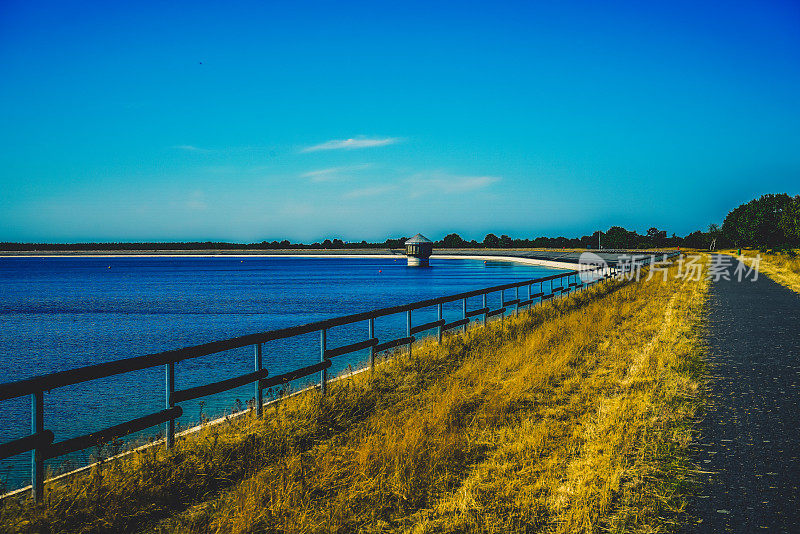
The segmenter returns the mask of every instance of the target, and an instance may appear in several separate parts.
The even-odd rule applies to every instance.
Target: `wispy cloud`
[[[354,189],[345,193],[342,197],[350,199],[378,196],[382,196],[391,193],[395,193],[401,190],[400,186],[396,184],[387,184],[383,185],[370,186]]]
[[[468,192],[486,188],[499,181],[500,177],[490,176],[464,176],[452,175],[445,173],[434,173],[432,174],[418,174],[411,177],[406,181],[413,187],[410,187],[410,196],[413,198],[428,194],[439,193],[451,194]]]
[[[351,172],[358,171],[368,168],[370,164],[362,164],[358,165],[345,166],[326,168],[308,172],[301,174],[301,177],[309,179],[313,182],[322,182],[335,180],[341,178],[343,174]]]
[[[346,150],[384,146],[394,144],[400,142],[400,138],[391,137],[379,138],[358,137],[346,139],[330,140],[319,144],[304,148],[301,152],[311,152],[325,150]]]
[[[206,148],[188,144],[182,145],[173,145],[171,149],[188,152],[205,153],[210,153],[222,155],[237,155],[254,153],[267,157],[274,157],[278,154],[274,147],[254,145],[232,146],[220,146],[212,148]]]
[[[206,149],[191,145],[177,145],[172,147],[174,149],[190,152],[208,152],[208,150]]]

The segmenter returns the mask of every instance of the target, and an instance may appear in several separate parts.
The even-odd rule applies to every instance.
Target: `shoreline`
[[[345,258],[358,259],[391,259],[406,258],[406,254],[396,253],[388,254],[382,251],[373,253],[333,251],[329,253],[320,251],[307,254],[293,252],[263,253],[243,253],[239,251],[234,251],[218,253],[181,253],[177,251],[166,251],[162,253],[147,253],[133,252],[129,254],[123,253],[100,254],[75,252],[60,254],[0,254],[0,258],[32,259],[37,258],[67,258],[71,257],[90,258],[200,258],[218,258],[222,257],[235,259],[254,258],[312,258],[317,259],[328,258],[341,259]],[[591,267],[577,263],[534,258],[514,255],[512,250],[506,255],[480,254],[476,249],[475,254],[459,254],[445,253],[432,255],[430,259],[441,259],[446,260],[459,259],[485,261],[505,261],[514,262],[526,265],[538,266],[556,269],[577,270],[584,270]],[[471,249],[452,249],[459,252],[466,252]]]
[[[514,256],[507,256],[453,255],[432,255],[431,259],[465,259],[489,261],[504,261],[515,262],[528,265],[547,267],[557,269],[575,270],[579,271],[596,268],[595,266],[584,264],[531,258]]]
[[[93,258],[150,258],[154,257],[175,258],[187,257],[200,258],[215,258],[219,257],[234,258],[249,258],[278,257],[291,258],[296,257],[319,258],[390,258],[407,257],[403,254],[363,254],[357,253],[347,254],[335,253],[327,254],[323,253],[305,254],[257,254],[225,253],[213,254],[209,253],[199,254],[184,254],[171,252],[162,254],[156,253],[107,254],[46,254],[30,255],[0,255],[0,258],[65,258],[70,257]]]
[[[406,257],[405,248],[381,248],[301,249],[166,249],[154,249],[106,250],[98,249],[76,250],[54,250],[50,249],[32,250],[0,250],[0,258],[7,257],[15,258],[52,257],[169,257],[215,257],[307,256],[329,257],[334,256],[350,257],[357,256],[374,257],[379,256]],[[510,255],[539,252],[558,253],[583,252],[585,249],[500,248],[440,248],[434,250],[434,253],[453,255],[469,254]]]

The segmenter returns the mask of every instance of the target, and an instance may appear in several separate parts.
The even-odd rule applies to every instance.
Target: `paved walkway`
[[[709,404],[707,412],[699,427],[701,434],[697,454],[702,471],[700,493],[688,510],[693,519],[687,532],[785,532],[800,533],[800,296],[760,274],[757,280],[712,282],[709,300],[710,309],[708,339],[712,378],[709,387]]]

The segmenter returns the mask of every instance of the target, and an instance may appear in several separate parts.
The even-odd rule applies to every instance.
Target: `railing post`
[[[532,302],[532,285],[534,284],[528,284],[527,289],[527,299],[529,302],[528,307],[529,311],[533,306]]]
[[[260,418],[262,416],[263,392],[260,386],[260,380],[255,380],[255,394],[254,396],[256,404],[256,416]],[[257,372],[263,370],[262,347],[262,343],[255,344],[255,371]]]
[[[31,451],[31,471],[32,491],[34,502],[38,503],[42,501],[43,496],[44,472],[44,463],[41,459],[43,455],[38,445],[35,449]],[[31,433],[36,434],[44,431],[43,412],[43,391],[37,391],[31,395]]]
[[[515,289],[515,297],[517,301],[515,305],[515,316],[517,316],[519,312],[519,304],[520,296],[519,291],[519,287],[518,285]]]
[[[407,310],[407,336],[410,337],[412,336],[411,331],[412,325],[411,310]],[[411,356],[412,352],[413,341],[412,341],[408,343],[408,353],[409,357]]]
[[[320,362],[325,362],[326,360],[325,354],[326,350],[327,340],[327,330],[323,328],[320,332]],[[328,371],[326,367],[320,371],[320,387],[321,395],[324,396],[326,395],[327,372]]]
[[[500,292],[501,300],[500,306],[501,310],[505,307],[505,290],[501,290]],[[503,321],[505,316],[505,312],[503,310],[500,314],[501,327],[502,329]]]
[[[463,319],[467,319],[467,300],[465,297],[463,300]],[[466,333],[468,324],[464,324],[462,328],[463,333]]]
[[[175,365],[173,361],[165,365],[166,399],[165,405],[167,409],[174,407],[173,395],[175,390],[174,378],[175,376],[174,369]],[[174,445],[175,423],[174,419],[172,418],[165,424],[166,444],[167,448],[172,448]]]
[[[487,293],[484,293],[482,297],[482,307],[486,310],[488,308],[487,299]],[[485,311],[483,317],[483,322],[485,326],[487,324],[488,316],[487,312]]]
[[[441,321],[443,317],[443,305],[441,302],[437,307],[437,320]],[[443,332],[441,324],[437,329],[438,344],[442,344],[442,336]]]
[[[369,349],[370,352],[369,359],[370,376],[374,376],[375,360],[375,350],[373,344]],[[374,318],[370,318],[368,321],[368,335],[369,339],[374,339]]]

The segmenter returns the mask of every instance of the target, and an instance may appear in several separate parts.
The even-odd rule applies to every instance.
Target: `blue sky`
[[[617,224],[642,231],[653,225],[682,235],[721,220],[734,206],[766,192],[800,193],[800,8],[797,2],[669,3],[523,2],[267,2],[82,3],[78,4],[3,1],[0,12],[0,241],[264,240],[381,239],[420,232],[436,239],[451,231],[476,240],[489,232],[514,236],[582,235]]]

